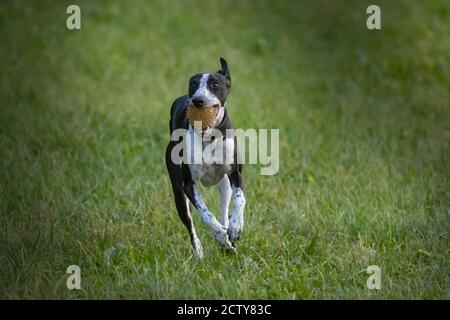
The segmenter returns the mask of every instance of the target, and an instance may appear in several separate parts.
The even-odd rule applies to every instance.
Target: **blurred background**
[[[292,299],[449,298],[449,171],[450,5],[448,1],[376,1],[381,9],[381,30],[366,29],[366,9],[373,1],[76,1],[81,9],[81,30],[66,29],[68,1],[0,1],[0,298],[120,298],[157,299],[165,298]],[[259,166],[245,165],[247,207],[245,214],[245,230],[236,255],[223,253],[197,215],[194,220],[205,251],[205,261],[194,261],[187,232],[177,216],[163,158],[168,138],[169,107],[175,98],[186,93],[190,75],[219,70],[219,57],[228,59],[233,85],[227,107],[236,128],[280,129],[280,172],[274,176],[259,176]],[[382,267],[382,290],[368,290],[365,269],[370,265]],[[73,263],[81,267],[81,290],[66,289],[66,268]],[[201,188],[211,209],[218,214],[218,190]]]

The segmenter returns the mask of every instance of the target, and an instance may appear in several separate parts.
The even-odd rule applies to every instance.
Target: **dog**
[[[246,201],[243,190],[244,179],[242,173],[242,164],[238,163],[238,148],[236,136],[231,137],[224,132],[234,132],[231,121],[226,109],[226,100],[230,92],[231,86],[230,70],[225,59],[220,58],[221,69],[212,73],[200,73],[190,77],[188,94],[177,98],[171,106],[169,124],[171,139],[166,150],[166,164],[172,187],[176,207],[178,214],[188,231],[194,252],[195,258],[203,259],[203,251],[201,242],[196,234],[191,213],[193,206],[199,214],[202,220],[212,231],[216,240],[226,249],[232,252],[236,251],[236,241],[239,240],[244,226],[244,210]],[[184,163],[190,161],[174,161],[172,156],[175,146],[181,141],[173,138],[173,132],[178,129],[185,129],[187,133],[184,139],[193,139],[195,134],[206,138],[211,130],[217,130],[224,135],[218,139],[213,139],[202,143],[202,152],[209,144],[215,144],[223,149],[224,153],[233,153],[233,163],[222,163],[201,161],[201,163]],[[204,108],[215,107],[216,116],[212,126],[199,132],[189,121],[187,114],[188,105],[192,108]],[[217,185],[221,196],[221,217],[219,222],[206,205],[196,187],[199,182],[206,187]],[[229,203],[233,196],[233,207],[229,217]],[[189,147],[186,152],[193,152]]]

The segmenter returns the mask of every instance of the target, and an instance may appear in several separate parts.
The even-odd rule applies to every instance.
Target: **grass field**
[[[157,299],[161,298],[296,299],[450,299],[449,249],[450,245],[449,169],[450,5],[448,1],[376,1],[382,11],[382,30],[369,31],[366,27],[366,8],[373,1],[158,1],[77,1],[82,10],[82,30],[66,30],[66,7],[74,1],[0,1],[0,298],[96,298]],[[187,92],[187,79],[196,72],[217,70],[220,55],[228,59],[234,86],[227,107],[237,128],[280,128],[280,172],[274,176],[259,176],[259,165],[245,165],[247,207],[245,228],[236,256],[223,252],[195,213],[194,220],[206,253],[203,262],[194,260],[186,231],[177,215],[164,162],[170,105],[174,98]],[[370,265],[381,266],[382,290],[368,290],[365,269]],[[66,289],[66,268],[73,264],[81,266],[81,290]],[[211,208],[218,215],[219,196],[216,189],[200,188]]]

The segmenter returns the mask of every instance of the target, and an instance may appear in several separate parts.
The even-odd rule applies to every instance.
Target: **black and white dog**
[[[226,61],[220,57],[221,69],[214,73],[202,73],[194,75],[189,82],[188,95],[177,98],[172,105],[170,115],[170,127],[171,139],[166,150],[166,163],[172,186],[177,210],[180,218],[188,230],[195,255],[200,260],[203,256],[202,245],[196,233],[191,215],[192,203],[198,212],[202,220],[212,231],[217,241],[228,250],[235,251],[235,245],[243,230],[244,221],[243,216],[245,204],[245,198],[243,192],[242,164],[238,163],[237,159],[238,153],[237,140],[234,134],[230,137],[226,132],[234,132],[231,122],[227,112],[225,103],[231,87],[230,72]],[[172,154],[175,147],[180,141],[174,139],[172,133],[177,129],[186,129],[186,135],[182,139],[191,139],[195,134],[203,137],[202,149],[211,144],[219,143],[224,153],[233,153],[233,161],[229,163],[214,163],[203,161],[199,163],[185,163],[181,161],[174,161]],[[198,132],[188,120],[186,112],[188,105],[196,108],[215,107],[216,117],[213,125],[209,128],[203,129]],[[221,197],[221,217],[219,222],[206,206],[195,185],[199,181],[205,186],[218,185]],[[212,129],[219,130],[222,134],[221,139],[204,139]],[[233,208],[229,218],[228,206],[233,195]],[[190,159],[192,155],[188,155],[185,159]],[[189,147],[186,152],[191,153]]]

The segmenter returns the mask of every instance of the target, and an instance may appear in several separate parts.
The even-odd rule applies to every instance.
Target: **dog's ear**
[[[226,77],[228,87],[231,87],[231,81],[230,72],[228,66],[228,65],[225,59],[221,57],[220,60],[221,68],[218,72]]]

